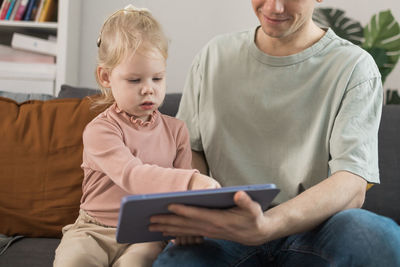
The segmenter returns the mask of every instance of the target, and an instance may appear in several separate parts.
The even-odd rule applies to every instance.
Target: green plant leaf
[[[389,89],[386,92],[386,104],[400,104],[400,97],[398,93],[398,91]]]
[[[400,26],[393,16],[390,10],[385,10],[373,16],[368,25],[364,29],[364,41],[361,46],[370,53],[374,58],[378,66],[382,76],[382,82],[384,82],[387,76],[394,68],[400,57]],[[383,52],[387,56],[385,57],[381,56]]]
[[[345,16],[345,12],[343,10],[330,8],[318,8],[314,10],[313,19],[316,24],[321,27],[329,27],[339,36],[344,39],[348,40],[357,45],[361,45],[363,41],[364,33],[364,29],[358,21],[351,19]]]

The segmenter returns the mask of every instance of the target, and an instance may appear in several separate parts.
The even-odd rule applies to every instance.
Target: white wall
[[[195,55],[207,41],[217,34],[245,29],[257,25],[257,20],[252,11],[250,1],[236,0],[138,0],[131,1],[124,0],[83,0],[82,5],[81,56],[80,63],[80,86],[96,87],[94,75],[96,52],[96,41],[101,26],[106,17],[111,14],[116,10],[122,8],[127,4],[131,3],[138,7],[148,7],[162,25],[167,35],[171,41],[170,43],[169,58],[167,64],[167,92],[181,92],[187,72]]]
[[[149,8],[162,25],[171,41],[167,72],[167,92],[181,92],[187,71],[194,56],[207,41],[217,34],[250,28],[258,24],[257,20],[253,13],[250,0],[132,0],[83,0],[82,5],[82,23],[80,43],[81,42],[79,78],[79,86],[97,87],[94,76],[95,60],[97,47],[96,42],[101,25],[108,15],[130,3],[136,6]],[[392,0],[369,1],[364,0],[326,0],[318,6],[325,7],[333,7],[340,8],[346,11],[347,16],[360,21],[364,27],[374,13],[390,8],[396,19],[400,22],[400,0]],[[400,88],[400,63],[386,80],[385,88]]]

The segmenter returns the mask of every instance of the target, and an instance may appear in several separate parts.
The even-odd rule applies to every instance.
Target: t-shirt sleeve
[[[378,150],[378,131],[381,115],[383,98],[382,85],[381,79],[377,68],[367,68],[363,73],[372,77],[356,84],[350,82],[349,87],[346,91],[335,120],[330,140],[330,154],[331,158],[329,165],[331,173],[342,170],[348,171],[360,176],[370,183],[379,183]],[[362,70],[359,69],[354,72],[353,76],[362,76]],[[370,65],[375,66],[373,60]]]
[[[179,109],[176,117],[184,121],[188,127],[190,138],[190,144],[192,149],[198,151],[203,151],[203,147],[201,137],[199,123],[199,105],[200,89],[202,86],[202,74],[200,68],[200,54],[198,54],[193,61],[192,65],[189,71],[184,87]]]
[[[195,170],[184,169],[166,168],[150,164],[144,164],[139,158],[134,156],[129,149],[124,143],[122,133],[118,127],[109,121],[99,119],[87,126],[83,134],[84,154],[84,166],[104,173],[117,185],[130,194],[135,194],[152,193],[187,190],[188,183]]]

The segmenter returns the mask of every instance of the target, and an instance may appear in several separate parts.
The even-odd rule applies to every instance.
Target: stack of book
[[[57,12],[58,0],[0,0],[1,5],[0,8],[0,20],[5,20],[22,21],[20,20],[29,21],[43,22],[52,21],[57,21]]]
[[[46,94],[54,94],[55,81],[56,77],[56,66],[55,61],[56,45],[55,41],[42,39],[17,33],[14,32],[11,45],[12,46],[0,45],[0,78],[1,90],[15,92],[28,93],[32,92]]]

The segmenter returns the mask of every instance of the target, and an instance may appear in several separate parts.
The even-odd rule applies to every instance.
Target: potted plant
[[[320,27],[330,27],[337,35],[358,45],[370,53],[374,59],[379,69],[382,76],[382,82],[384,83],[387,77],[394,68],[400,57],[400,26],[393,16],[390,10],[382,11],[372,16],[369,23],[364,27],[357,21],[346,17],[344,10],[329,8],[318,8],[314,10],[313,19]],[[396,90],[386,90],[386,104],[400,104],[400,98]]]

